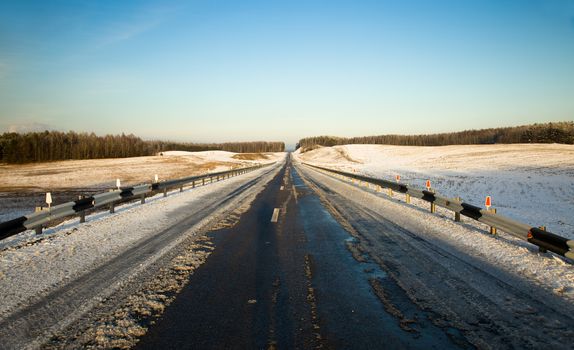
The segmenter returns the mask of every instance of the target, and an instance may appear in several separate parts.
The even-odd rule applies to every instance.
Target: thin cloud
[[[114,32],[103,38],[97,47],[104,47],[116,44],[125,41],[129,40],[138,36],[160,25],[164,20],[159,18],[135,23],[121,24],[117,25]]]
[[[181,10],[181,6],[164,6],[160,7],[156,6],[142,9],[135,15],[132,18],[125,21],[113,23],[110,26],[110,31],[103,37],[102,37],[98,46],[100,48],[112,45],[133,39],[159,26],[166,21],[167,21],[171,14]]]

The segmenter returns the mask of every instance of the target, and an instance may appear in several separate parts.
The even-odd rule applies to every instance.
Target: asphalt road
[[[39,296],[37,300],[0,321],[0,349],[12,349],[37,348],[45,345],[55,332],[61,332],[62,338],[71,337],[86,324],[93,322],[92,317],[100,306],[100,301],[116,294],[122,294],[124,299],[132,290],[139,288],[135,280],[126,285],[125,280],[131,280],[132,275],[143,274],[140,267],[151,260],[158,260],[146,269],[152,273],[158,271],[161,266],[160,260],[170,260],[178,251],[178,246],[184,246],[187,241],[195,239],[187,231],[200,224],[202,220],[218,210],[224,210],[228,204],[248,195],[249,190],[261,183],[261,179],[276,170],[268,169],[259,177],[243,183],[239,186],[232,184],[225,184],[225,189],[207,198],[201,207],[194,205],[183,206],[169,214],[182,220],[155,235],[139,241],[112,259],[86,273],[59,286],[44,296]],[[106,310],[115,307],[111,304],[105,306]],[[162,253],[169,248],[170,252]],[[121,227],[117,232],[121,234]]]
[[[283,171],[276,176],[259,195],[235,227],[212,232],[215,249],[205,264],[198,268],[191,277],[188,284],[136,346],[140,349],[266,349],[319,348],[359,349],[404,348],[464,348],[471,347],[455,327],[438,327],[431,320],[430,314],[416,306],[396,283],[389,279],[385,272],[366,255],[351,251],[356,238],[350,235],[325,207],[315,192],[311,190],[288,160]],[[393,293],[393,302],[374,290],[384,285],[386,291]],[[417,329],[410,327],[405,315],[418,320]]]

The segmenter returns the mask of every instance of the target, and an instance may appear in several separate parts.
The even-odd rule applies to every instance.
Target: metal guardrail
[[[574,241],[530,225],[519,222],[483,208],[479,207],[454,199],[443,197],[431,191],[417,189],[401,183],[382,179],[378,179],[356,174],[318,166],[302,162],[304,165],[327,172],[336,174],[360,181],[376,185],[396,191],[417,198],[421,199],[435,205],[439,206],[499,229],[512,235],[527,241],[539,247],[542,252],[547,250],[574,260]]]
[[[36,229],[39,234],[43,226],[54,220],[74,215],[79,213],[82,222],[86,210],[103,207],[109,204],[110,208],[110,212],[114,212],[114,205],[119,202],[140,198],[143,205],[146,194],[163,192],[166,197],[168,189],[179,188],[182,190],[184,186],[190,184],[194,188],[198,182],[204,185],[207,179],[212,183],[214,179],[220,180],[250,172],[276,163],[270,163],[268,164],[260,165],[201,175],[147,184],[143,184],[132,187],[124,187],[108,192],[98,194],[77,200],[56,205],[48,209],[37,212],[0,223],[0,240],[30,229]]]

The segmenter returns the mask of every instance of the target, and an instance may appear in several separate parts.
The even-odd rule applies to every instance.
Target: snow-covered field
[[[153,180],[156,173],[162,179],[170,179],[194,175],[209,172],[222,171],[243,166],[273,162],[281,158],[283,153],[267,153],[263,154],[255,160],[249,160],[237,153],[222,151],[189,152],[177,151],[169,151],[160,156],[83,160],[73,160],[15,165],[0,164],[0,171],[3,175],[0,191],[19,190],[34,190],[43,191],[57,189],[96,188],[114,188],[117,177],[126,185],[132,185]]]
[[[35,207],[44,205],[44,192],[52,192],[54,202],[59,203],[77,199],[78,194],[91,194],[115,187],[116,179],[120,179],[123,187],[152,181],[157,173],[160,180],[172,179],[258,164],[270,163],[281,159],[285,153],[241,154],[223,151],[186,152],[181,151],[169,151],[157,156],[108,159],[74,160],[14,165],[0,164],[0,172],[2,176],[2,184],[0,184],[0,222],[30,213]]]
[[[473,145],[430,147],[374,145],[349,145],[320,148],[303,153],[295,152],[295,156],[304,162],[364,174],[368,176],[394,180],[396,175],[401,175],[401,182],[424,189],[426,179],[431,180],[431,185],[438,193],[450,197],[460,196],[465,202],[484,207],[485,196],[490,195],[494,206],[501,214],[533,226],[546,226],[549,231],[567,237],[574,238],[574,146],[553,144],[513,144],[511,145]]]

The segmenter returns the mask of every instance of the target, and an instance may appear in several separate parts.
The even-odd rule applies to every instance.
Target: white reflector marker
[[[284,186],[282,186],[281,185],[280,190],[284,190]]]
[[[46,193],[46,197],[45,201],[47,205],[48,203],[48,207],[50,208],[53,201],[52,202],[52,197],[50,192],[48,192]]]
[[[272,223],[276,223],[278,219],[279,211],[280,209],[279,208],[275,208],[272,215],[271,221]]]

